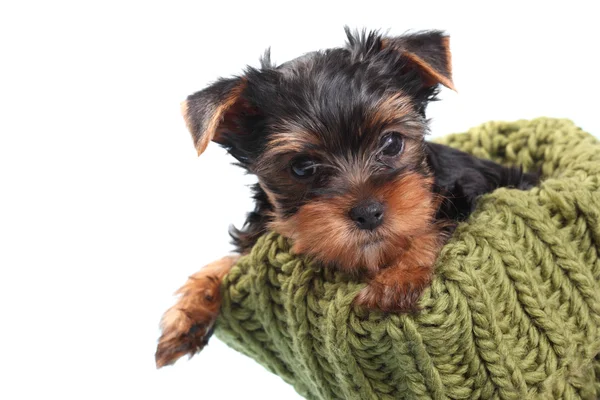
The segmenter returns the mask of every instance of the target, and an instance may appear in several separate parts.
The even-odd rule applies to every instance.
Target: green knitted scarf
[[[543,171],[543,183],[528,192],[502,188],[480,198],[476,211],[465,223],[461,224],[438,258],[434,280],[420,300],[422,311],[416,316],[382,314],[353,308],[352,301],[363,284],[290,253],[288,241],[272,233],[261,238],[248,256],[243,257],[226,277],[222,286],[224,300],[215,335],[232,347],[249,356],[294,386],[298,393],[309,399],[389,399],[410,398],[455,399],[600,398],[600,241],[600,142],[567,120],[542,118],[530,121],[491,122],[439,141],[483,158]]]

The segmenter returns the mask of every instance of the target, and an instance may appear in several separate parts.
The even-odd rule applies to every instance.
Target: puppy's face
[[[311,53],[277,67],[265,59],[261,69],[249,69],[244,76],[220,81],[208,88],[189,97],[184,104],[184,115],[200,153],[212,139],[225,146],[240,164],[256,175],[273,209],[269,228],[293,240],[295,252],[310,254],[325,263],[331,263],[350,271],[364,268],[373,271],[389,263],[408,247],[411,237],[424,233],[430,225],[437,206],[431,190],[432,181],[426,162],[423,143],[427,128],[424,112],[426,105],[435,95],[438,82],[452,87],[447,38],[437,31],[397,38],[383,38],[375,33],[349,36],[347,48]]]
[[[427,228],[434,213],[429,179],[422,146],[426,128],[424,119],[416,110],[409,97],[398,93],[370,93],[367,86],[361,87],[351,76],[347,82],[340,80],[323,91],[314,88],[322,108],[305,115],[287,116],[279,119],[252,167],[263,189],[274,206],[274,219],[270,225],[271,229],[293,239],[294,251],[314,255],[323,262],[334,263],[342,268],[353,269],[361,266],[373,270],[390,261],[405,244],[407,238]],[[303,104],[298,109],[305,109],[309,104]]]

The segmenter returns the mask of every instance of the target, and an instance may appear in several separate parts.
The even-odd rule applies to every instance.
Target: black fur
[[[266,226],[270,219],[270,215],[272,208],[265,193],[259,185],[255,184],[252,188],[253,194],[253,198],[255,201],[255,210],[247,214],[246,220],[242,229],[238,229],[234,226],[231,226],[229,231],[232,241],[238,253],[245,253],[254,245],[260,236],[266,232],[267,228]]]
[[[436,191],[442,195],[444,199],[436,217],[458,221],[465,220],[474,210],[477,198],[500,187],[509,187],[526,190],[534,187],[539,178],[537,174],[523,172],[521,168],[513,167],[504,167],[492,161],[478,158],[469,154],[447,146],[429,142],[426,144],[427,162],[434,175]]]

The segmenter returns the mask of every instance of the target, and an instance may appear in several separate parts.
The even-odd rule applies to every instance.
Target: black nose
[[[350,210],[350,217],[360,229],[372,230],[379,226],[383,221],[384,209],[383,205],[379,202],[371,200],[363,202]]]

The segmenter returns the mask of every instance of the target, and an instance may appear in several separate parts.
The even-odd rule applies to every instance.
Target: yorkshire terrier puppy
[[[258,183],[254,187],[255,210],[248,215],[244,228],[230,232],[239,254],[246,254],[264,232],[273,231],[291,239],[294,253],[309,255],[323,264],[358,276],[368,284],[355,299],[356,306],[388,312],[410,312],[415,310],[420,295],[430,282],[436,257],[456,223],[468,217],[478,197],[499,187],[530,188],[538,182],[536,176],[424,140],[429,125],[424,112],[429,102],[435,99],[440,84],[454,90],[448,36],[438,31],[428,31],[396,37],[384,37],[377,32],[353,34],[346,28],[348,39],[345,47],[313,52],[277,66],[272,64],[267,53],[261,61],[261,69],[247,68],[245,75],[221,80],[190,96],[182,105],[182,111],[199,155],[212,140],[225,147],[241,167],[258,177]],[[183,355],[196,353],[206,345],[220,308],[220,283],[239,256],[229,256],[208,265],[192,276],[180,290],[178,302],[164,314],[161,323],[162,332],[156,354],[157,367],[171,364]]]

